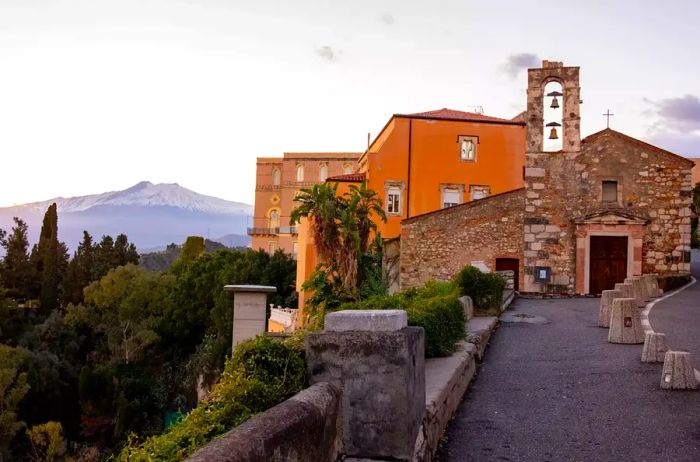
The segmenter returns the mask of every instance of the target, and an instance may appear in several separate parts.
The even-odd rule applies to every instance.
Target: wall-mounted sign
[[[545,267],[539,266],[535,268],[535,282],[544,283],[549,283],[551,278],[551,267]]]

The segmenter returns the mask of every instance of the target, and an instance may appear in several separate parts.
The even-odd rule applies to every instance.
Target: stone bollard
[[[603,290],[601,296],[599,310],[599,315],[598,326],[606,328],[610,327],[610,320],[612,304],[614,299],[619,298],[624,298],[622,292],[617,290]]]
[[[662,389],[687,390],[695,390],[698,386],[693,367],[691,353],[684,351],[667,351],[665,355],[661,380],[660,385]]]
[[[412,459],[414,446],[425,410],[424,330],[418,327],[407,327],[407,316],[404,310],[345,310],[326,315],[324,332],[310,333],[306,339],[306,355],[311,384],[329,382],[341,390],[341,400],[339,422],[342,438],[341,447],[346,458],[407,461]]]
[[[470,296],[463,296],[459,298],[459,300],[462,306],[464,313],[465,321],[468,321],[473,318],[473,302]]]
[[[615,285],[615,289],[613,290],[617,290],[622,292],[622,297],[619,298],[634,298],[633,288],[632,284],[626,283],[616,283]]]
[[[644,342],[644,331],[641,322],[639,310],[637,308],[635,299],[631,298],[618,298],[613,300],[609,332],[608,342],[612,343],[627,344],[639,344]]]
[[[636,307],[642,308],[646,306],[646,303],[644,289],[644,285],[642,281],[637,276],[632,278],[626,278],[624,282],[627,284],[631,284],[633,288],[633,297],[636,301]]]
[[[644,347],[643,348],[641,360],[643,362],[651,363],[664,362],[665,354],[668,350],[666,341],[666,337],[664,333],[647,332],[645,335]]]
[[[232,347],[234,350],[237,344],[261,334],[266,331],[267,319],[267,294],[276,292],[276,287],[272,286],[244,285],[226,285],[223,289],[234,293],[233,321],[232,332]]]
[[[658,280],[656,274],[647,274],[643,276],[643,278],[650,298],[656,298],[660,296],[661,292],[658,285]]]

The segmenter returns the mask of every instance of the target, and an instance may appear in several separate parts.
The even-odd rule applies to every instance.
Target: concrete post
[[[645,334],[641,322],[640,313],[636,306],[636,299],[628,298],[615,298],[612,305],[608,342],[612,343],[631,344],[639,344],[644,342]]]
[[[603,290],[601,296],[599,308],[599,315],[598,326],[606,328],[610,327],[610,319],[613,300],[617,298],[623,298],[624,296],[621,291],[615,290]]]
[[[633,288],[632,284],[624,283],[616,283],[615,286],[614,290],[617,290],[622,292],[622,297],[620,298],[634,298],[634,295]]]
[[[699,387],[695,377],[691,354],[686,351],[666,351],[660,385],[661,389],[690,390],[695,390]]]
[[[235,349],[236,345],[241,342],[254,337],[265,332],[266,328],[266,320],[267,294],[276,292],[276,287],[272,286],[244,285],[226,285],[223,289],[234,293],[233,319],[232,334],[232,349]]]
[[[406,312],[398,310],[347,310],[326,315],[324,332],[308,334],[306,341],[306,352],[311,384],[327,381],[342,390],[340,413],[341,453],[347,458],[411,461],[415,442],[425,410],[424,330],[418,327],[407,327]]]
[[[627,284],[631,284],[633,288],[633,296],[636,301],[637,307],[642,308],[646,306],[646,300],[644,288],[644,284],[639,277],[634,277],[632,278],[626,278],[624,282]]]
[[[663,362],[665,358],[665,354],[668,349],[666,341],[666,337],[664,333],[647,332],[645,335],[645,340],[641,360],[643,362]]]

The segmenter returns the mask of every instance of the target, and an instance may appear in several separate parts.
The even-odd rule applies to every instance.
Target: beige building
[[[248,232],[252,239],[251,245],[254,250],[262,249],[272,253],[278,249],[296,256],[297,252],[297,229],[289,225],[291,212],[295,206],[294,199],[299,190],[325,181],[328,177],[352,173],[362,153],[284,153],[283,157],[262,157],[257,159],[256,188],[253,223]]]

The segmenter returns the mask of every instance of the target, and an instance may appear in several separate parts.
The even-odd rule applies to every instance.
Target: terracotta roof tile
[[[513,123],[513,120],[494,117],[483,114],[456,110],[445,108],[435,110],[409,114],[397,114],[408,117],[415,117],[439,119],[455,120],[476,121],[492,122]]]
[[[363,182],[366,178],[366,173],[350,173],[352,174],[347,174],[328,177],[325,182]]]

